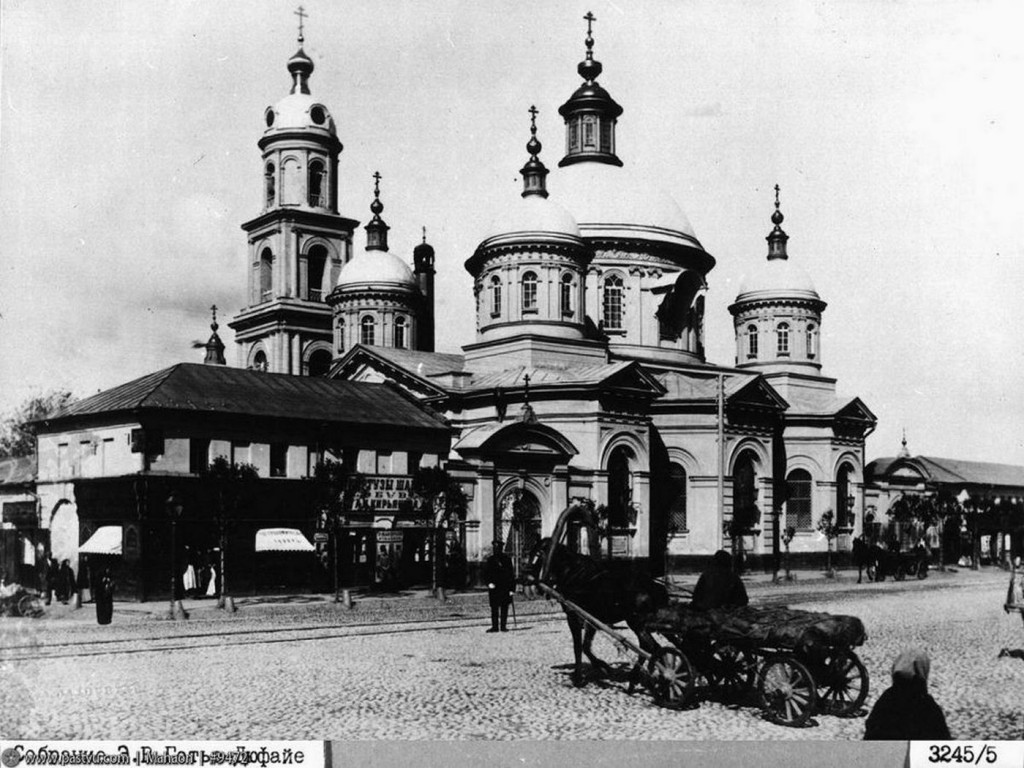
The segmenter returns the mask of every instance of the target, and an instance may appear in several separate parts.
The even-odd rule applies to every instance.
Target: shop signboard
[[[17,528],[33,528],[37,526],[36,501],[17,501],[15,502],[4,502],[2,508],[2,522],[10,524]]]
[[[398,512],[403,502],[408,501],[412,495],[412,477],[405,475],[371,475],[366,477],[365,493],[361,501],[364,509],[378,513],[394,513]]]

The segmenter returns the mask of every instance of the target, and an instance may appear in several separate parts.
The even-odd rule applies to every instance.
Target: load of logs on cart
[[[789,726],[803,726],[814,713],[847,717],[859,713],[869,690],[868,672],[853,650],[867,639],[861,619],[772,606],[703,611],[692,608],[678,595],[644,621],[644,630],[662,643],[654,652],[644,649],[546,584],[541,582],[537,587],[587,624],[639,656],[638,666],[648,689],[661,705],[683,709],[696,703],[699,695],[713,695],[739,702],[753,697],[770,721]]]

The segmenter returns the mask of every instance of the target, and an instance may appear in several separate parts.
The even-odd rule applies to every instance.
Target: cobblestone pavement
[[[167,622],[120,610],[110,627],[98,627],[79,617],[59,616],[37,621],[7,620],[0,626],[0,706],[7,734],[24,738],[211,738],[474,739],[671,739],[712,740],[769,739],[861,739],[865,717],[817,716],[803,729],[769,724],[756,708],[706,701],[686,712],[659,708],[646,692],[627,694],[626,671],[633,660],[600,635],[594,650],[616,667],[614,677],[577,689],[570,685],[571,640],[563,618],[544,600],[518,602],[518,628],[506,634],[484,634],[486,602],[477,596],[442,604],[427,600],[344,609],[320,604],[301,610],[242,610],[231,619],[211,612],[205,621]],[[899,650],[913,643],[925,647],[933,658],[930,690],[943,707],[954,736],[993,739],[1024,739],[1024,661],[996,657],[1001,646],[1024,647],[1020,617],[1001,612],[1005,574],[936,574],[923,582],[870,585],[831,584],[751,585],[752,600],[860,616],[870,636],[859,652],[872,677],[867,709],[888,683],[889,664]]]

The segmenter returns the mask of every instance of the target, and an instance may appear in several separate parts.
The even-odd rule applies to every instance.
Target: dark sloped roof
[[[446,425],[441,417],[422,407],[390,385],[266,373],[221,366],[181,363],[68,405],[44,422],[49,423],[70,418],[144,409],[258,416],[372,425],[394,425],[415,428],[444,429]]]
[[[885,457],[873,460],[866,468],[866,475],[876,478],[880,478],[887,474],[898,463],[905,463],[920,469],[929,481],[950,484],[968,484],[1002,486],[1024,486],[1024,466],[923,456],[913,457]]]
[[[0,486],[8,486],[31,483],[35,480],[36,472],[36,455],[20,457],[13,457],[0,459]]]
[[[489,389],[495,387],[524,387],[524,375],[529,374],[531,387],[546,385],[587,385],[598,384],[633,365],[630,361],[615,363],[599,363],[588,365],[577,365],[570,367],[546,366],[542,367],[532,366],[517,366],[499,371],[487,372],[473,377],[470,387],[474,389]]]

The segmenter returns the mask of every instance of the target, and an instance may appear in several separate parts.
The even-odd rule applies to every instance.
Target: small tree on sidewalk
[[[787,526],[784,530],[781,538],[784,548],[783,563],[785,575],[785,581],[792,581],[793,577],[791,573],[789,564],[790,546],[795,537],[796,529],[794,526]]]
[[[838,538],[839,532],[839,528],[835,522],[834,512],[831,509],[824,511],[818,521],[816,528],[821,534],[825,536],[827,544],[826,555],[826,576],[830,578],[836,576],[831,564],[832,541]]]
[[[357,509],[364,498],[367,484],[365,475],[348,471],[348,467],[340,462],[326,459],[316,464],[313,475],[314,489],[313,499],[315,512],[326,516],[333,549],[333,585],[336,601],[340,592],[338,542],[344,517]]]
[[[439,516],[449,520],[453,517],[460,520],[465,520],[468,503],[460,485],[444,470],[439,467],[421,467],[414,473],[412,483],[413,502],[417,510],[430,516],[430,526],[432,541],[432,553],[431,586],[432,594],[440,598],[443,594],[441,587],[441,573],[446,551],[444,536],[446,529],[438,524]]]
[[[229,462],[224,456],[218,456],[200,474],[203,483],[213,502],[212,517],[218,533],[220,556],[220,587],[217,608],[230,608],[234,605],[229,596],[226,568],[228,536],[229,531],[238,521],[240,509],[247,507],[255,496],[258,479],[257,469],[250,464],[236,464]]]

